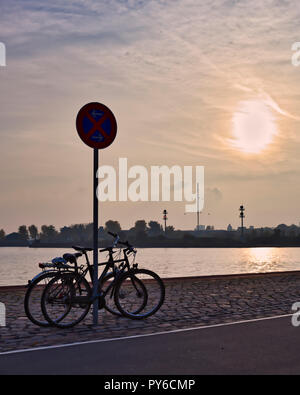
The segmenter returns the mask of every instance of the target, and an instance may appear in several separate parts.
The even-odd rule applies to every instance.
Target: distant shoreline
[[[191,243],[183,242],[179,242],[175,243],[171,239],[169,243],[155,243],[133,242],[132,244],[137,248],[260,248],[264,247],[291,248],[300,247],[300,241],[295,242],[267,243],[250,243],[238,241],[239,242],[217,242],[197,241],[197,243],[189,242]],[[91,243],[41,243],[29,245],[25,243],[20,243],[10,244],[0,244],[0,247],[16,247],[39,248],[72,248],[72,246],[76,245],[88,247],[92,247]],[[110,243],[99,242],[99,249],[110,245]]]

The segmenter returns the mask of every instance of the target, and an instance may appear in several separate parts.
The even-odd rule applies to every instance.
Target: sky
[[[292,64],[292,44],[300,41],[300,2],[287,0],[216,0],[204,1],[194,0],[146,1],[122,0],[99,1],[83,0],[71,1],[0,0],[0,41],[6,46],[6,67],[0,67],[0,227],[8,233],[16,230],[20,224],[54,225],[58,228],[68,224],[92,222],[92,149],[82,143],[77,134],[75,126],[76,115],[84,104],[94,101],[102,102],[114,112],[118,126],[118,134],[113,144],[100,152],[100,164],[118,166],[118,158],[128,158],[128,166],[141,165],[149,168],[154,165],[205,166],[204,208],[200,216],[200,223],[225,229],[230,222],[234,228],[239,225],[239,205],[245,204],[245,226],[275,226],[280,223],[299,224],[300,220],[300,134],[300,68]],[[100,202],[100,224],[110,219],[117,220],[125,230],[140,219],[162,221],[162,209],[168,209],[168,224],[181,229],[193,229],[196,224],[196,214],[185,214],[185,202]]]

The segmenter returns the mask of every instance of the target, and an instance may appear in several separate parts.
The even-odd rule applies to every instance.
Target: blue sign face
[[[97,142],[101,142],[105,141],[106,136],[110,136],[112,127],[110,119],[106,117],[104,112],[96,109],[92,109],[84,116],[83,121],[83,128],[84,132],[88,135],[91,140]]]
[[[105,148],[110,145],[113,141],[116,135],[117,130],[117,126],[115,118],[113,114],[107,107],[100,103],[94,102],[96,103],[90,103],[81,108],[77,116],[76,123],[77,130],[80,137],[85,143],[91,147],[100,149]]]

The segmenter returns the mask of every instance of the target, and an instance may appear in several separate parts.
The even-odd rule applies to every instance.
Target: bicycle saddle
[[[77,251],[83,252],[87,251],[91,251],[94,249],[92,248],[77,246],[73,246],[71,247]]]
[[[72,253],[65,253],[63,256],[63,257],[67,262],[72,263],[76,263],[77,259],[77,257],[79,257],[83,255],[80,253],[70,254]]]

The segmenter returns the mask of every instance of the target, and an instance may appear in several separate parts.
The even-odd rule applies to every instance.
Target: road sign
[[[97,174],[99,163],[99,156],[98,151],[111,145],[115,138],[117,133],[117,124],[114,115],[109,108],[103,104],[96,102],[92,102],[83,106],[78,112],[76,120],[76,129],[82,141],[94,150],[93,181],[93,263],[93,322],[95,326],[98,322],[98,239],[98,200],[97,195],[98,181]]]
[[[111,110],[102,103],[94,102],[84,105],[79,111],[76,120],[76,126],[78,134],[83,142],[92,148],[97,149],[103,149],[109,146],[115,139],[117,132],[117,125],[115,117]]]

